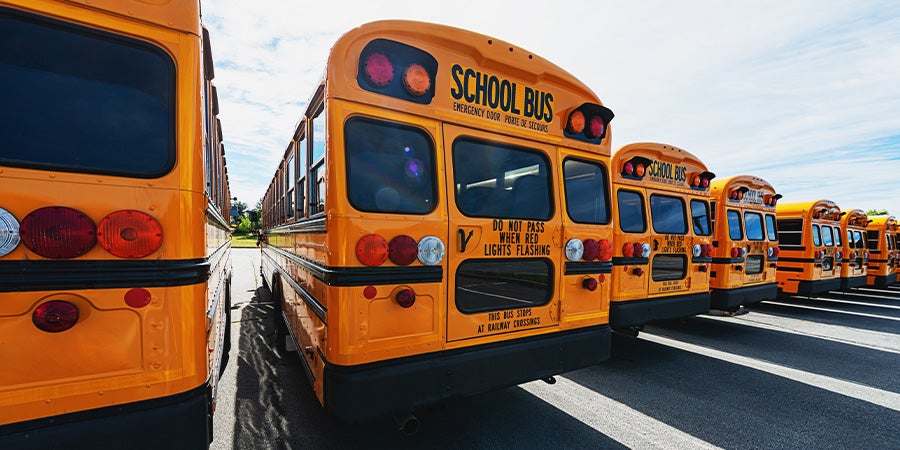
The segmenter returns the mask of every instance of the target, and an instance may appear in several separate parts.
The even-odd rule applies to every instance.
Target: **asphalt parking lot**
[[[259,276],[259,251],[254,249],[234,250],[232,355],[219,389],[212,449],[400,448],[882,448],[900,448],[900,286],[835,293],[816,299],[793,297],[757,304],[738,316],[708,315],[648,327],[636,339],[614,335],[611,361],[559,376],[554,386],[539,381],[442,404],[416,413],[422,427],[414,436],[403,436],[391,418],[349,427],[324,414],[297,359],[279,357],[272,348],[273,306]]]

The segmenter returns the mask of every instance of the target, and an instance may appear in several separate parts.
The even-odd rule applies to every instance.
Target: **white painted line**
[[[812,310],[830,312],[851,315],[874,318],[896,321],[900,321],[900,318],[891,317],[865,313],[846,311],[841,310],[817,307],[802,305],[791,303],[777,302],[766,300],[765,303],[783,306],[793,307]]]
[[[556,376],[557,383],[551,386],[541,381],[530,382],[519,386],[525,390],[594,429],[630,448],[649,449],[692,448],[717,449],[718,447],[653,418],[561,376]]]
[[[900,300],[898,297],[891,295],[885,295],[889,293],[882,290],[878,290],[865,288],[855,288],[851,291],[845,292],[841,291],[840,293],[846,295],[855,295],[892,300]],[[883,295],[868,294],[862,293],[865,292],[878,293]]]
[[[900,310],[900,306],[890,305],[875,303],[868,303],[860,301],[841,299],[826,297],[815,297],[811,299],[822,301],[855,305],[865,306],[889,309],[896,309]],[[851,295],[880,298],[889,299],[895,299],[891,297],[885,297],[862,294],[857,294],[841,293],[845,295]],[[806,299],[806,297],[792,297],[795,298]]]
[[[900,394],[822,375],[791,368],[772,363],[683,342],[644,332],[640,335],[643,339],[683,350],[765,372],[815,387],[864,401],[900,412]]]
[[[729,317],[722,317],[706,315],[696,317],[701,318],[739,324],[816,338],[877,350],[900,354],[900,339],[894,334],[854,328],[770,315],[755,311],[741,316]]]

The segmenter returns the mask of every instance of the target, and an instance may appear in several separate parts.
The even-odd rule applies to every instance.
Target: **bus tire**
[[[275,306],[274,311],[274,348],[278,354],[283,356],[288,354],[287,340],[291,337],[284,318],[283,311],[283,303],[284,299],[282,285],[279,278],[273,277],[272,301]]]

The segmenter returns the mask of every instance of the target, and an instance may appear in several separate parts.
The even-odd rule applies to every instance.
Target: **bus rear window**
[[[70,172],[95,173],[142,178],[156,178],[170,171],[175,161],[175,64],[163,50],[134,39],[3,9],[0,15],[0,79],[4,80],[3,106],[0,110],[0,133],[4,141],[0,149],[0,165]]]
[[[760,214],[751,212],[744,212],[744,218],[747,240],[760,241],[764,239],[764,234],[762,221],[762,217]]]
[[[728,210],[727,213],[729,236],[731,240],[741,240],[743,237],[743,233],[741,220],[739,212],[734,210]]]
[[[565,161],[563,165],[565,182],[566,208],[571,219],[578,223],[601,224],[609,223],[609,208],[605,168],[601,164],[569,159]]]
[[[646,229],[646,223],[645,219],[643,197],[640,193],[630,191],[618,190],[617,195],[619,225],[622,231],[626,232],[643,233]]]
[[[348,120],[345,126],[345,135],[348,195],[350,204],[359,211],[404,214],[427,214],[435,208],[434,146],[429,136],[423,130],[393,123],[356,117]]]
[[[770,214],[765,215],[766,228],[768,240],[774,242],[778,240],[776,224],[776,221],[774,216]]]
[[[651,219],[654,231],[658,233],[675,234],[686,234],[687,230],[684,201],[680,198],[656,194],[650,196]]]
[[[710,220],[709,207],[707,201],[695,200],[691,200],[690,203],[694,233],[699,236],[708,236],[711,234],[710,229]]]
[[[453,144],[453,167],[457,206],[462,213],[471,217],[489,217],[534,220],[549,220],[553,214],[553,206],[550,187],[549,164],[545,156],[533,150],[471,139],[458,139]]]
[[[456,273],[456,305],[460,312],[471,313],[504,309],[545,305],[552,298],[553,288],[552,284],[553,266],[548,260],[538,259],[517,259],[515,260],[467,260],[460,265]]]

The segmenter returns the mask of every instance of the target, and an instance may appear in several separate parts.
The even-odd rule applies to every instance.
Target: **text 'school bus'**
[[[789,294],[813,296],[832,290],[841,289],[841,268],[840,264],[842,247],[840,221],[843,214],[834,201],[826,200],[813,201],[786,203],[778,203],[776,207],[776,215],[780,253],[777,264],[777,279],[779,291]]]
[[[897,282],[897,269],[895,262],[900,251],[897,246],[896,235],[900,225],[895,217],[890,215],[869,217],[869,222],[867,228],[867,241],[870,258],[868,262],[867,285],[883,288]]]
[[[386,21],[367,24],[346,33],[332,48],[323,80],[311,98],[263,201],[262,274],[275,295],[290,335],[297,344],[315,392],[326,410],[349,422],[409,410],[439,400],[548,377],[605,360],[609,354],[608,306],[611,269],[611,219],[608,195],[609,123],[613,115],[584,84],[548,61],[511,44],[479,34],[446,26],[404,21]]]
[[[739,175],[725,179],[715,180],[711,187],[714,237],[713,243],[712,266],[710,273],[711,309],[731,310],[767,299],[777,298],[776,267],[779,252],[778,248],[775,207],[780,196],[769,183],[755,176]]]
[[[208,38],[200,23],[198,1],[147,2],[127,1],[65,2],[18,0],[0,2],[0,73],[5,85],[0,124],[0,448],[204,448],[209,444],[217,380],[227,354],[230,263],[229,196]]]
[[[867,249],[867,232],[866,228],[869,221],[867,214],[859,209],[852,209],[842,217],[840,223],[843,242],[841,249],[841,270],[840,274],[841,282],[841,290],[847,290],[851,288],[865,286],[867,282],[867,261],[870,256]]]
[[[712,251],[711,215],[709,207],[710,183],[714,176],[699,159],[687,151],[668,145],[653,143],[633,143],[618,149],[612,156],[613,209],[616,225],[614,232],[613,258],[614,270],[610,307],[610,323],[612,328],[637,330],[647,322],[680,318],[708,312],[710,307],[709,273]]]

